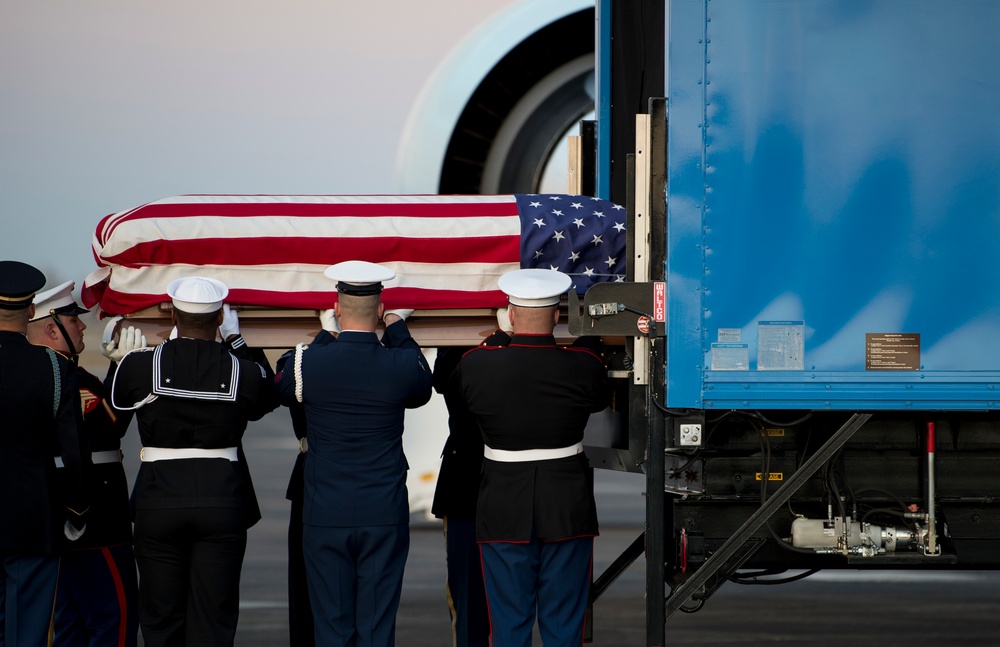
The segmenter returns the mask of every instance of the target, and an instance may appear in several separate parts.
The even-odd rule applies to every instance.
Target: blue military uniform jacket
[[[296,379],[295,352],[286,353],[279,362],[278,388],[284,404],[296,403],[296,388],[300,388],[307,421],[308,446],[304,474],[303,522],[309,525],[339,527],[406,524],[409,520],[406,481],[407,464],[402,447],[404,409],[420,407],[431,398],[431,370],[403,321],[387,326],[381,344],[375,333],[346,330],[336,340],[324,331],[301,352],[300,379]]]
[[[90,467],[89,450],[80,431],[82,424],[76,380],[71,366],[63,357],[29,343],[24,335],[16,332],[0,331],[0,410],[4,418],[0,434],[0,519],[0,554],[53,554],[61,543],[64,520],[71,519],[81,528],[90,502],[84,482]],[[54,356],[61,389],[56,392],[53,365]],[[65,466],[58,475],[54,456],[61,456]]]

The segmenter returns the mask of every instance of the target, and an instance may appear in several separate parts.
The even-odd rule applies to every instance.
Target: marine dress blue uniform
[[[311,344],[278,360],[278,388],[284,403],[295,403],[297,388],[306,413],[308,449],[304,468],[303,531],[309,593],[316,624],[316,643],[320,645],[384,646],[394,644],[395,616],[400,597],[403,570],[409,546],[407,490],[405,484],[408,466],[402,448],[404,409],[423,406],[431,396],[431,370],[403,320],[387,325],[381,344],[375,332],[344,330],[336,340],[324,330]]]
[[[514,335],[508,347],[478,347],[465,355],[458,369],[459,388],[480,425],[487,450],[477,508],[477,538],[481,546],[493,640],[495,647],[529,647],[537,607],[539,629],[546,647],[582,645],[584,616],[591,577],[592,539],[599,531],[593,492],[593,473],[583,452],[540,460],[496,460],[490,456],[506,457],[529,450],[560,450],[581,444],[589,415],[606,407],[605,369],[597,349],[584,337],[576,347],[558,347],[551,335]]]
[[[86,532],[75,542],[65,541],[60,563],[52,645],[56,647],[132,647],[137,643],[138,621],[138,581],[132,543],[132,517],[129,504],[128,484],[122,461],[120,442],[132,419],[132,412],[114,411],[107,398],[117,364],[112,362],[104,381],[77,364],[75,369],[83,418],[83,433],[90,447],[93,466],[87,484],[91,499]],[[61,317],[73,322],[77,316],[90,311],[79,306],[71,294],[76,283],[69,281],[34,297],[35,311],[33,320],[36,332],[42,331],[51,321],[61,334],[63,345],[47,337],[29,334],[33,340],[43,344],[55,343],[69,353],[68,361],[76,365],[81,348],[74,347],[74,334],[70,334]],[[77,323],[70,323],[71,329],[82,331]]]
[[[593,537],[599,533],[593,490],[593,472],[582,449],[583,434],[590,415],[603,409],[607,404],[606,371],[597,338],[579,338],[571,347],[558,346],[552,334],[524,334],[512,317],[515,331],[508,347],[479,346],[464,355],[455,373],[456,386],[482,431],[485,458],[477,508],[476,532],[481,551],[494,647],[530,647],[536,615],[545,647],[581,646],[592,571]],[[511,305],[527,308],[553,307],[571,283],[568,276],[554,271],[532,269],[511,271],[500,278],[500,288],[511,297]]]
[[[61,559],[53,641],[54,646],[87,645],[91,647],[129,647],[136,644],[138,628],[138,581],[132,541],[132,526],[127,479],[121,460],[120,440],[127,430],[132,417],[131,413],[113,410],[105,396],[109,391],[114,369],[113,363],[106,383],[81,367],[76,369],[84,421],[84,429],[92,450],[93,467],[88,480],[92,499],[86,532],[77,542],[67,542]]]

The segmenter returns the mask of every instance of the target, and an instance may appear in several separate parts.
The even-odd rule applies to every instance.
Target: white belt
[[[143,447],[140,452],[140,462],[152,462],[166,460],[213,458],[223,458],[235,463],[238,459],[237,448],[233,447],[205,449],[201,448],[175,448]]]
[[[92,464],[100,464],[120,462],[122,457],[120,450],[109,450],[94,452],[91,454]],[[57,468],[64,468],[64,462],[60,455],[53,458]]]
[[[499,450],[484,446],[484,457],[491,460],[501,462],[518,462],[552,460],[572,456],[581,453],[583,449],[582,441],[573,445],[561,448],[547,449],[505,450]]]

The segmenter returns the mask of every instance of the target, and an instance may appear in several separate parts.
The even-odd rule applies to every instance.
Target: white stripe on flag
[[[504,217],[382,217],[376,218],[346,217],[271,217],[267,216],[241,217],[202,216],[142,219],[122,222],[115,228],[113,236],[99,252],[104,257],[113,257],[126,251],[139,244],[153,241],[168,242],[214,238],[225,239],[229,245],[239,245],[239,240],[260,237],[318,239],[374,239],[388,237],[427,239],[433,238],[448,239],[509,236],[515,238],[520,237],[520,217],[515,215]]]
[[[122,294],[154,294],[165,293],[166,287],[172,280],[186,276],[199,275],[221,280],[231,289],[244,289],[274,292],[335,292],[335,283],[323,275],[325,265],[198,266],[174,264],[136,268],[116,266],[110,278],[110,288]],[[385,284],[386,288],[412,288],[459,291],[489,291],[498,289],[497,281],[505,272],[520,268],[518,263],[485,264],[471,263],[436,264],[424,263],[387,262],[382,264],[396,272],[397,278]]]

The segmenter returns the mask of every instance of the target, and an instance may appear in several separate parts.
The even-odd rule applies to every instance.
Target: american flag
[[[599,198],[556,194],[518,194],[516,198],[521,218],[521,262],[523,267],[558,270],[570,275],[579,294],[583,294],[595,282],[609,281],[624,282],[626,269],[625,246],[626,210],[621,206]]]
[[[99,306],[106,315],[127,314],[168,301],[165,290],[171,279],[196,274],[218,278],[230,287],[229,303],[295,309],[324,309],[332,304],[333,283],[322,274],[326,266],[353,259],[382,263],[395,271],[398,277],[387,284],[382,299],[388,308],[442,309],[499,307],[507,302],[496,281],[505,272],[522,267],[556,268],[571,275],[580,294],[595,281],[623,280],[625,269],[625,210],[611,202],[583,196],[540,194],[480,196],[404,195],[364,196],[186,195],[160,200],[102,218],[96,229],[92,248],[99,268],[85,279],[81,297],[87,307]]]

